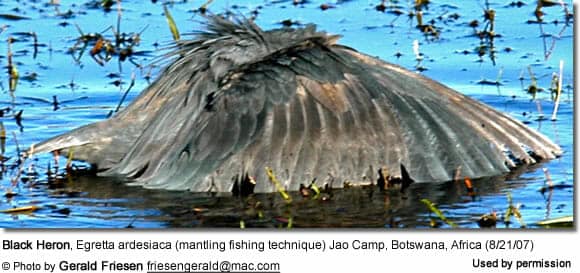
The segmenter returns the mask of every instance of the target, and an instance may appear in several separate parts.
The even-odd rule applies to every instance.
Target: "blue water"
[[[415,71],[419,67],[427,69],[419,72],[514,116],[547,135],[566,151],[562,157],[505,180],[473,181],[477,194],[475,198],[468,196],[463,183],[448,183],[433,185],[413,185],[404,196],[395,191],[384,194],[364,188],[337,190],[330,201],[304,199],[296,194],[293,206],[286,206],[277,194],[260,194],[243,201],[226,195],[148,190],[124,185],[120,182],[88,177],[65,177],[57,183],[48,180],[45,174],[49,162],[55,163],[50,155],[40,155],[24,164],[24,179],[29,169],[40,174],[26,181],[17,178],[16,154],[34,143],[85,124],[106,118],[116,107],[135,73],[135,83],[124,105],[146,86],[148,73],[154,78],[159,68],[147,67],[172,40],[161,1],[123,1],[120,28],[126,34],[140,33],[140,43],[134,46],[133,62],[145,66],[139,69],[127,60],[119,65],[118,56],[114,56],[102,67],[88,54],[94,44],[90,43],[78,63],[69,52],[74,47],[77,56],[84,43],[75,44],[81,35],[75,25],[86,35],[98,33],[111,40],[118,16],[115,4],[110,11],[89,7],[91,2],[63,1],[57,6],[47,5],[45,1],[0,2],[0,14],[20,17],[0,16],[0,65],[4,68],[0,76],[0,108],[12,107],[0,120],[6,131],[5,157],[11,157],[5,162],[0,183],[0,210],[34,205],[38,210],[18,213],[0,213],[0,226],[13,228],[82,227],[98,228],[221,227],[239,227],[241,221],[248,227],[284,227],[290,221],[294,227],[429,227],[432,220],[441,223],[419,200],[426,198],[436,203],[440,210],[461,227],[478,228],[476,221],[484,214],[497,212],[497,227],[521,227],[516,217],[507,226],[502,217],[508,207],[507,194],[511,194],[514,205],[519,207],[524,225],[534,228],[537,221],[573,214],[573,49],[572,20],[566,28],[564,8],[558,6],[545,8],[544,24],[531,23],[536,1],[527,1],[523,7],[511,7],[508,1],[490,1],[489,8],[496,11],[493,31],[501,36],[494,37],[495,57],[491,58],[488,51],[480,58],[477,51],[481,41],[468,24],[475,19],[480,23],[476,30],[485,30],[484,12],[485,1],[435,1],[422,9],[424,22],[433,21],[438,36],[426,35],[415,28],[416,18],[406,16],[415,9],[405,1],[387,1],[385,13],[374,8],[382,1],[309,1],[295,6],[292,1],[215,1],[208,6],[210,12],[231,12],[249,17],[257,11],[256,22],[265,29],[281,27],[284,20],[305,24],[314,22],[321,30],[342,35],[341,43]],[[180,32],[187,38],[186,34],[200,28],[204,20],[197,10],[202,3],[198,0],[167,4]],[[556,122],[549,120],[554,104],[548,91],[553,73],[559,73],[559,61],[563,61],[563,92]],[[20,78],[15,92],[11,94],[6,69],[8,62],[8,37],[16,38],[11,47]],[[545,90],[538,93],[535,101],[525,90],[531,83],[529,69],[537,79],[537,85]],[[547,169],[554,184],[562,187],[543,193],[539,191],[546,179],[542,167]],[[423,59],[418,63],[412,46],[416,39]],[[17,124],[13,115],[23,109],[21,127]],[[34,57],[34,39],[30,32],[36,33],[38,54]],[[61,103],[55,112],[52,103],[54,94]],[[321,11],[321,3],[329,4],[332,8]],[[67,159],[61,158],[59,164],[62,170]],[[479,84],[483,80],[501,84]],[[548,120],[537,120],[542,114]],[[113,72],[119,77],[107,77]],[[403,11],[398,17],[395,10]],[[34,74],[36,79],[26,79]]]

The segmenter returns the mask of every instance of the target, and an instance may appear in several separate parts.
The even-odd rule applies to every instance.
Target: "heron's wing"
[[[133,176],[137,182],[147,186],[174,189],[207,190],[212,182],[222,191],[229,191],[231,177],[245,173],[256,176],[258,192],[272,190],[263,169],[270,166],[292,190],[316,178],[331,177],[341,183],[347,180],[357,182],[372,169],[383,167],[393,176],[400,176],[400,165],[404,166],[415,181],[449,181],[458,167],[463,175],[474,177],[497,175],[518,164],[534,162],[534,157],[550,159],[562,151],[544,137],[511,118],[420,75],[342,47],[317,45],[278,53],[231,72],[226,81],[216,85],[209,74],[200,72],[192,76],[192,83],[169,99],[123,160],[111,173]]]
[[[484,176],[500,169],[500,164],[511,168],[517,165],[535,163],[537,159],[552,159],[562,153],[561,148],[539,133],[511,117],[428,78],[402,68],[353,51],[346,51],[356,61],[368,65],[364,74],[360,74],[360,78],[369,77],[362,81],[371,84],[367,89],[372,89],[372,83],[376,81],[390,105],[390,111],[397,116],[402,130],[406,136],[405,144],[414,155],[410,159],[429,158],[429,162],[437,157],[444,168],[448,169],[450,165],[461,166],[466,173],[474,177]],[[414,149],[415,145],[424,149]],[[434,166],[434,162],[424,164]],[[431,170],[434,168],[430,167],[422,170]],[[490,169],[490,164],[496,167]]]
[[[226,161],[238,157],[244,158],[235,164],[235,173],[249,172],[253,161],[251,152],[265,140],[265,135],[270,128],[273,111],[282,111],[297,122],[291,124],[276,123],[275,129],[285,129],[288,125],[294,137],[302,132],[301,127],[308,118],[302,116],[302,110],[297,108],[297,93],[302,97],[308,95],[306,89],[321,93],[325,90],[311,86],[315,82],[337,82],[343,73],[329,73],[320,69],[319,73],[325,78],[314,81],[299,75],[306,74],[313,66],[313,62],[332,64],[327,60],[320,59],[326,55],[319,51],[319,60],[312,59],[311,56],[291,56],[287,51],[276,58],[267,58],[232,72],[227,80],[218,85],[209,71],[194,72],[187,85],[175,86],[171,97],[164,101],[163,110],[159,111],[119,165],[109,170],[104,174],[130,176],[150,186],[173,188],[184,188],[198,180],[204,180],[209,174],[223,172],[220,167]],[[324,111],[345,111],[346,99],[342,97],[342,101],[325,101],[327,107],[333,108]],[[262,150],[266,150],[272,145],[264,143]],[[316,95],[323,100],[323,93]],[[261,170],[267,165],[259,164]]]

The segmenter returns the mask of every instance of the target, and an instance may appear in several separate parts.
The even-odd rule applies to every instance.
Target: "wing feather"
[[[269,183],[264,168],[271,167],[290,190],[296,190],[301,183],[308,183],[315,178],[333,177],[339,187],[343,181],[360,182],[370,169],[386,168],[390,175],[401,178],[401,164],[415,181],[424,182],[451,180],[456,169],[461,167],[463,174],[473,178],[500,174],[517,165],[534,163],[536,158],[551,159],[563,153],[560,148],[545,137],[512,118],[418,74],[335,44],[336,37],[317,32],[313,26],[295,30],[286,29],[264,32],[250,21],[231,22],[221,18],[214,18],[207,31],[191,41],[179,41],[172,55],[178,57],[152,85],[122,112],[110,120],[76,131],[84,134],[73,136],[74,143],[82,143],[88,152],[111,150],[115,158],[87,157],[82,158],[109,167],[101,174],[132,177],[135,184],[158,188],[204,191],[215,185],[222,191],[229,191],[232,176],[249,174],[257,179],[256,191],[274,191],[274,187]],[[94,143],[110,145],[91,150],[89,139],[98,135],[98,129],[113,136]],[[60,136],[57,144],[47,145],[43,149],[60,148],[70,136]],[[124,139],[113,135],[128,129]]]

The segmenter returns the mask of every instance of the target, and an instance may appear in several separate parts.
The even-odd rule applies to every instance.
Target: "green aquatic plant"
[[[208,0],[201,6],[200,6],[199,10],[203,15],[207,11],[209,4],[210,4],[214,1],[212,0]]]
[[[450,226],[454,228],[457,228],[458,226],[457,224],[448,219],[444,215],[436,206],[436,205],[429,200],[427,199],[421,199],[421,202],[425,204],[430,211],[436,214],[439,218],[441,220]]]
[[[516,218],[519,222],[521,227],[525,229],[526,225],[521,214],[519,210],[520,204],[514,205],[512,196],[510,192],[508,192],[507,195],[508,207],[504,216],[504,221],[508,227],[511,222],[511,220],[510,220],[512,216]]]
[[[321,193],[320,189],[318,187],[315,182],[315,180],[313,180],[309,187],[310,187],[311,190],[315,193],[313,197],[311,198],[315,200],[319,198]]]
[[[269,179],[274,185],[284,200],[289,204],[292,202],[292,198],[291,197],[286,191],[282,185],[276,177],[272,169],[268,167],[266,167],[266,172]]]
[[[180,35],[176,24],[169,10],[165,4],[163,7],[165,16],[167,20],[173,39],[176,41],[180,40]]]
[[[65,167],[67,171],[71,171],[72,169],[72,165],[74,153],[74,149],[70,148],[72,149],[69,149],[67,155],[67,159]]]
[[[19,73],[15,63],[13,59],[12,47],[13,39],[14,38],[10,37],[7,39],[8,49],[7,57],[8,61],[8,69],[9,87],[9,91],[12,92],[16,91],[17,85],[18,85]]]

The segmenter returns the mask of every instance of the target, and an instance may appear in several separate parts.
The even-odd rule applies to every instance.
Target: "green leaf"
[[[176,41],[180,40],[180,35],[175,22],[166,5],[163,6],[164,10],[164,13],[167,19],[170,30],[172,34],[174,40]]]
[[[434,213],[444,222],[454,228],[459,227],[455,223],[446,218],[443,214],[430,200],[426,199],[422,199],[421,202],[423,203]]]

